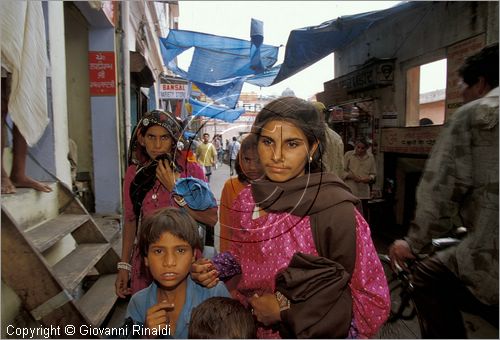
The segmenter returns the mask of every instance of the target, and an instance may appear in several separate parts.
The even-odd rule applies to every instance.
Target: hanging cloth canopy
[[[263,87],[274,85],[290,77],[320,60],[336,50],[345,47],[374,25],[383,20],[387,20],[402,12],[426,8],[428,2],[413,1],[398,4],[388,9],[344,16],[323,23],[319,25],[301,28],[291,31],[287,42],[283,64],[274,66],[277,59],[278,47],[263,44],[262,23],[252,18],[251,41],[181,30],[171,30],[167,38],[160,38],[161,51],[164,61],[168,68],[178,75],[195,83],[203,93],[215,101],[221,111],[220,117],[226,117],[227,108],[235,108],[244,82]],[[179,68],[175,59],[179,54],[191,48],[195,48],[188,72]],[[415,13],[417,19],[425,13]],[[193,105],[193,115],[197,112]],[[203,109],[207,113],[211,110]],[[232,120],[233,115],[228,115]]]
[[[287,41],[283,64],[279,65],[274,79],[266,79],[263,77],[257,77],[256,84],[265,84],[259,86],[268,86],[276,84],[290,77],[320,60],[336,50],[343,48],[352,42],[368,29],[382,20],[387,20],[402,12],[414,9],[419,9],[428,6],[429,2],[423,1],[410,1],[412,2],[401,3],[385,10],[373,11],[358,14],[342,16],[315,26],[306,27],[292,30]],[[414,15],[417,19],[422,15]]]
[[[233,122],[239,118],[246,110],[243,108],[239,108],[233,109],[226,107],[207,102],[203,102],[190,98],[189,103],[191,104],[193,112],[193,116],[201,116],[218,119],[228,122]]]
[[[162,55],[165,65],[176,74],[196,84],[202,92],[219,104],[232,108],[236,106],[244,81],[250,76],[261,73],[271,68],[277,62],[278,47],[263,44],[263,23],[252,18],[251,33],[251,41],[183,30],[171,30],[166,38],[160,38],[160,43]],[[176,57],[190,48],[194,48],[192,59],[187,71],[180,68],[176,62]]]

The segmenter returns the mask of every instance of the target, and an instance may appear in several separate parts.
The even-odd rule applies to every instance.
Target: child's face
[[[145,262],[149,268],[152,275],[156,282],[163,288],[175,288],[180,284],[184,282],[190,271],[190,268],[195,259],[193,249],[187,242],[175,236],[168,232],[164,232],[158,240],[150,244]]]
[[[310,149],[307,138],[301,129],[288,122],[282,121],[268,121],[263,128],[258,143],[258,154],[266,175],[271,180],[277,182],[284,182],[304,174],[309,157],[313,155],[317,147],[317,142]]]

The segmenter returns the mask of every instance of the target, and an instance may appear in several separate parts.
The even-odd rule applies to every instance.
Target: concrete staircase
[[[101,326],[112,310],[117,298],[114,292],[114,285],[116,274],[116,265],[119,260],[119,255],[110,242],[119,243],[119,223],[114,218],[99,217],[93,218],[80,202],[66,186],[60,183],[51,183],[52,193],[43,193],[28,189],[18,189],[18,193],[11,195],[3,195],[1,201],[2,282],[15,292],[21,302],[21,308],[35,323],[45,326],[58,326],[73,325],[78,329],[80,325]],[[77,331],[74,337],[79,338],[85,337]],[[8,309],[2,299],[2,310]],[[72,336],[61,334],[63,338]]]

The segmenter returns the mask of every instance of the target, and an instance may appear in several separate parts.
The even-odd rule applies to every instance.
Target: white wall
[[[55,164],[57,176],[60,180],[71,188],[71,174],[70,165],[67,157],[69,150],[68,131],[68,127],[66,83],[65,41],[64,18],[64,10],[62,2],[48,2],[49,10],[49,35],[50,49],[52,92],[53,118],[54,130],[54,144]]]

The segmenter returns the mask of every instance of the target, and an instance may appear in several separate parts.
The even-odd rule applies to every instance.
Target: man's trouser
[[[486,305],[479,301],[455,275],[440,261],[435,256],[431,256],[417,263],[415,268],[412,273],[412,280],[414,289],[412,294],[418,313],[422,334],[422,338],[465,338],[467,337],[461,310],[468,313],[479,315],[497,328],[499,312],[498,305]]]

